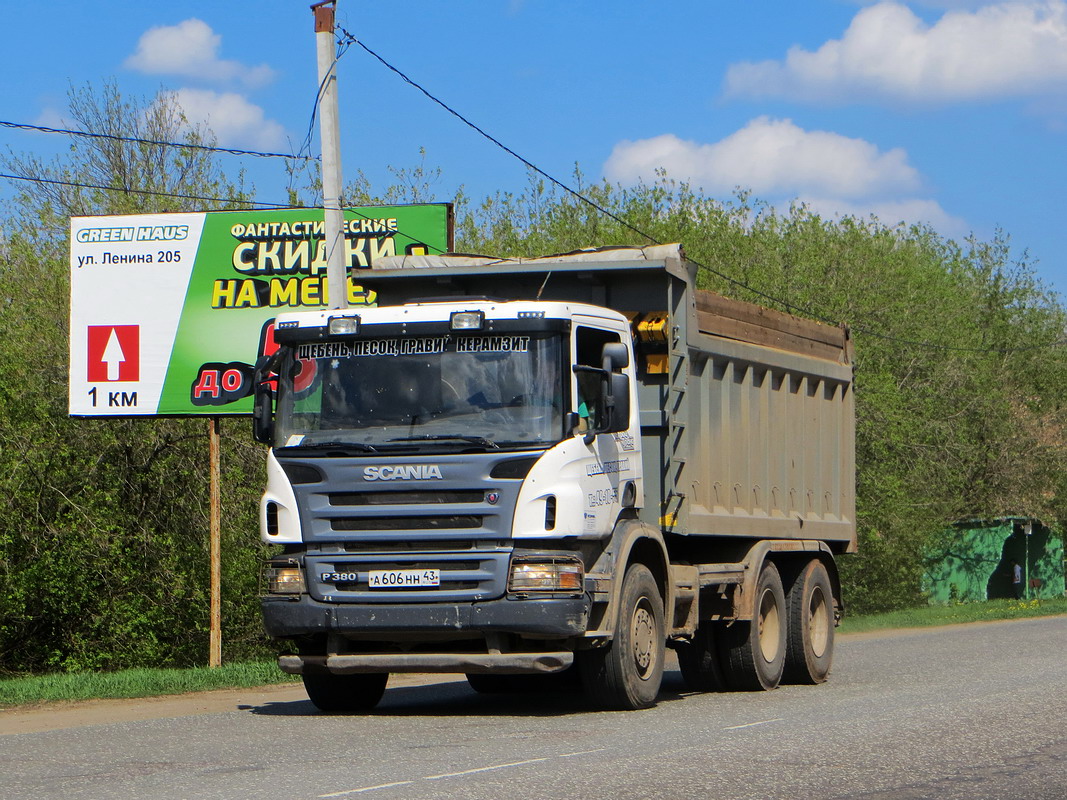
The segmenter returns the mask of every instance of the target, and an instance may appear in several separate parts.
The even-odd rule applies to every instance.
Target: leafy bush
[[[1040,284],[1026,258],[1014,259],[1006,237],[957,244],[924,227],[886,226],[873,219],[825,220],[801,206],[778,212],[741,193],[727,203],[713,200],[668,179],[631,188],[587,183],[575,172],[583,193],[612,215],[534,180],[523,192],[491,195],[477,204],[458,198],[457,250],[505,255],[540,255],[592,245],[679,241],[701,266],[700,285],[724,294],[851,326],[856,354],[858,556],[841,559],[847,606],[859,614],[919,604],[923,548],[949,520],[1027,514],[1056,525],[1066,518],[1067,445],[1064,434],[1067,363],[1060,343],[1067,319],[1057,297]],[[65,182],[21,185],[0,240],[0,671],[96,670],[143,666],[186,666],[203,663],[208,648],[207,433],[205,420],[70,420],[66,408],[69,215],[195,210],[199,204],[173,195],[250,198],[203,150],[73,138],[69,155],[48,165],[32,157],[10,156],[5,165],[17,173]],[[271,650],[261,633],[256,596],[261,547],[257,537],[256,503],[263,481],[263,451],[252,443],[244,420],[223,424],[223,636],[226,660],[253,658]],[[70,117],[83,130],[191,143],[211,142],[205,132],[188,125],[172,101],[129,102],[110,84],[71,92]],[[401,183],[377,196],[363,177],[348,190],[351,202],[430,200],[438,172],[421,167],[393,172]],[[80,188],[74,182],[170,193],[168,197]]]

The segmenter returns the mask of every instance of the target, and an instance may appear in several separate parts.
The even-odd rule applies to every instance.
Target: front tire
[[[614,638],[607,647],[583,652],[580,662],[582,682],[586,692],[598,705],[606,709],[633,710],[651,707],[656,701],[662,680],[665,646],[663,601],[657,583],[649,570],[644,564],[633,564],[626,570],[620,595],[618,619]]]
[[[832,664],[835,627],[832,586],[825,566],[819,559],[811,559],[793,582],[786,600],[788,623],[788,639],[785,672],[783,680],[789,683],[808,684],[818,684],[827,680]]]
[[[732,689],[746,691],[771,690],[780,684],[785,664],[787,624],[786,606],[783,586],[778,570],[772,562],[766,560],[757,579],[753,619],[744,621],[738,620],[724,628],[721,643],[721,660],[727,685]]]
[[[382,697],[389,677],[388,673],[337,675],[331,672],[304,672],[302,678],[305,689],[311,702],[322,711],[330,713],[349,713],[369,710],[375,707]]]

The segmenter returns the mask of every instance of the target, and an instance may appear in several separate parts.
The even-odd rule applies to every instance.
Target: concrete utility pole
[[[348,308],[347,273],[343,260],[344,249],[343,220],[340,204],[342,185],[336,68],[336,49],[334,29],[336,0],[324,0],[311,6],[315,20],[318,74],[320,86],[318,101],[320,116],[321,161],[326,241],[328,305],[334,309]]]

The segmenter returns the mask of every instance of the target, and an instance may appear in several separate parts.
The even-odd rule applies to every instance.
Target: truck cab
[[[383,671],[451,669],[467,673],[557,671],[573,663],[573,640],[586,634],[591,610],[586,561],[610,534],[623,513],[634,514],[643,490],[630,324],[619,312],[580,303],[447,299],[352,311],[303,312],[279,316],[274,326],[278,352],[260,366],[257,437],[270,444],[267,488],[261,503],[262,539],[283,549],[270,563],[263,607],[268,634],[294,641],[300,653],[282,665],[306,675],[315,666],[337,670],[377,663]]]

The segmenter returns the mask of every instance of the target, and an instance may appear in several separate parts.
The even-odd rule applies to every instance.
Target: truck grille
[[[511,548],[494,548],[489,550],[432,553],[377,553],[308,555],[305,560],[306,576],[309,593],[317,600],[329,602],[365,602],[374,603],[468,601],[497,597],[503,594]],[[383,589],[370,589],[369,572],[380,570],[421,570],[438,569],[440,576],[440,585],[436,587]],[[324,581],[322,575],[331,573],[355,575],[356,580]]]
[[[337,518],[331,520],[331,528],[336,531],[411,531],[467,529],[479,529],[482,525],[482,517],[477,515],[444,515],[438,516],[371,517]]]
[[[336,506],[407,505],[451,504],[476,504],[484,502],[485,490],[452,490],[450,491],[407,491],[330,493],[328,497],[330,504]]]
[[[379,541],[364,542],[360,541],[346,541],[343,545],[345,552],[351,553],[408,552],[427,553],[450,552],[461,552],[474,550],[501,549],[506,547],[506,543],[502,541],[435,539],[426,540],[406,538],[402,540],[392,540],[386,545]]]
[[[525,475],[539,454],[491,452],[408,456],[368,455],[332,455],[327,458],[288,457],[280,460],[291,479],[307,554],[304,562],[309,593],[318,601],[338,603],[399,603],[470,602],[504,596],[512,546],[512,518]],[[429,570],[439,571],[440,586],[430,587],[369,588],[370,571]],[[370,466],[410,467],[434,467],[433,477],[367,479]],[[322,580],[322,575],[343,576],[345,580]]]

